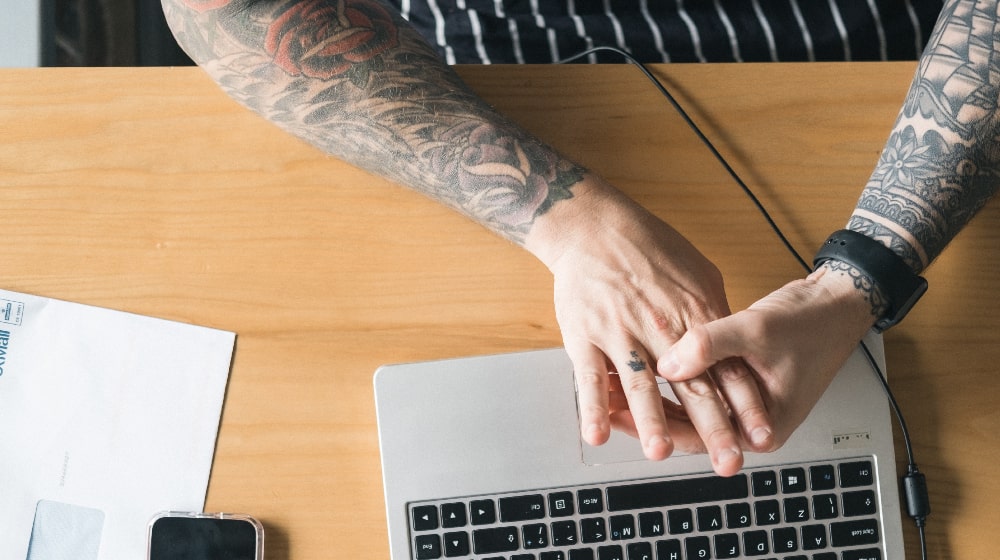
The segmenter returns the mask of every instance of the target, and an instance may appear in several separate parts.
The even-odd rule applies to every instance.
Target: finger
[[[692,424],[697,431],[707,450],[715,471],[722,476],[730,476],[736,474],[743,465],[743,455],[737,431],[732,422],[730,415],[714,382],[707,373],[684,381],[672,382],[674,393],[685,408]]]
[[[661,401],[661,396],[651,362],[645,350],[632,340],[632,344],[619,346],[617,350],[611,350],[612,361],[618,371],[618,375],[645,456],[652,460],[661,460],[669,456],[673,449],[673,443],[670,438]]]
[[[719,361],[729,358],[742,356],[746,348],[743,339],[736,330],[738,325],[731,315],[711,322],[693,327],[686,332],[672,347],[662,354],[657,366],[658,374],[671,381],[679,381],[691,379],[701,375]]]
[[[706,448],[697,431],[691,423],[686,411],[679,405],[673,401],[663,397],[661,403],[667,423],[667,431],[674,445],[674,451],[679,450],[689,454],[706,454]],[[624,394],[621,390],[614,390],[616,375],[611,375],[613,390],[609,393],[610,399],[610,417],[613,430],[638,438],[638,433]]]
[[[618,431],[638,439],[639,435],[629,408],[628,402],[617,373],[609,376],[610,384],[610,389],[608,394],[609,400],[609,416],[612,430]]]
[[[603,352],[589,344],[574,346],[567,344],[566,349],[574,366],[574,374],[577,390],[581,435],[586,442],[592,445],[600,445],[606,442],[610,436],[611,424],[609,416],[609,375],[607,362]]]
[[[769,451],[775,446],[773,422],[763,399],[757,379],[742,359],[726,359],[716,364],[710,370],[726,402],[750,449],[760,452]]]

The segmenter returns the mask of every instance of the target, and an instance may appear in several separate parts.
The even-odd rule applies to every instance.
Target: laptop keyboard
[[[713,476],[674,477],[427,502],[409,504],[412,560],[458,559],[465,560],[702,560],[745,558],[796,560],[882,560],[879,501],[871,457],[832,462],[788,465],[772,468],[750,469],[728,478]]]

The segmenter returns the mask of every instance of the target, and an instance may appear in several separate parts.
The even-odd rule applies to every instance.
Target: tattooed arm
[[[946,3],[886,145],[846,227],[877,240],[899,255],[917,274],[926,268],[997,190],[1000,180],[1000,1],[953,0]],[[777,442],[783,442],[806,416],[836,372],[888,305],[885,298],[871,278],[855,267],[836,260],[826,262],[804,280],[793,282],[752,305],[748,310],[691,330],[658,365],[667,379],[684,379],[721,358],[741,356],[755,372],[767,407],[777,427]],[[730,401],[736,412],[743,405]]]
[[[459,211],[536,255],[553,272],[556,312],[579,386],[583,436],[593,444],[605,442],[612,426],[637,434],[648,458],[665,458],[676,445],[689,449],[707,448],[721,473],[734,473],[742,461],[739,441],[713,383],[705,375],[674,387],[692,414],[681,414],[661,401],[652,365],[688,328],[730,313],[718,270],[674,230],[597,177],[517,127],[474,95],[397,14],[375,0],[162,0],[168,21],[181,46],[230,96],[282,128],[330,154],[416,190]],[[768,420],[759,405],[740,427],[764,447],[770,446]],[[730,385],[748,393],[757,388],[737,363],[727,368],[739,380]]]

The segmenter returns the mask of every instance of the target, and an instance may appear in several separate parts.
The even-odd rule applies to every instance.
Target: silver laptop
[[[618,433],[605,446],[593,447],[581,441],[571,363],[562,348],[528,352],[381,367],[374,376],[391,560],[701,560],[735,558],[815,560],[902,560],[904,556],[890,411],[880,384],[860,349],[850,358],[806,421],[779,452],[747,455],[742,473],[725,479],[715,475],[704,455],[674,456],[662,462],[645,461],[636,440]],[[880,336],[870,335],[866,342],[881,364],[885,364]],[[668,384],[661,389],[670,398]]]

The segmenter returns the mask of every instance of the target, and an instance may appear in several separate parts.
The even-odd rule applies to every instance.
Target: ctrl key
[[[515,551],[519,549],[519,539],[517,527],[498,527],[496,528],[478,529],[473,532],[474,554],[480,555]]]

